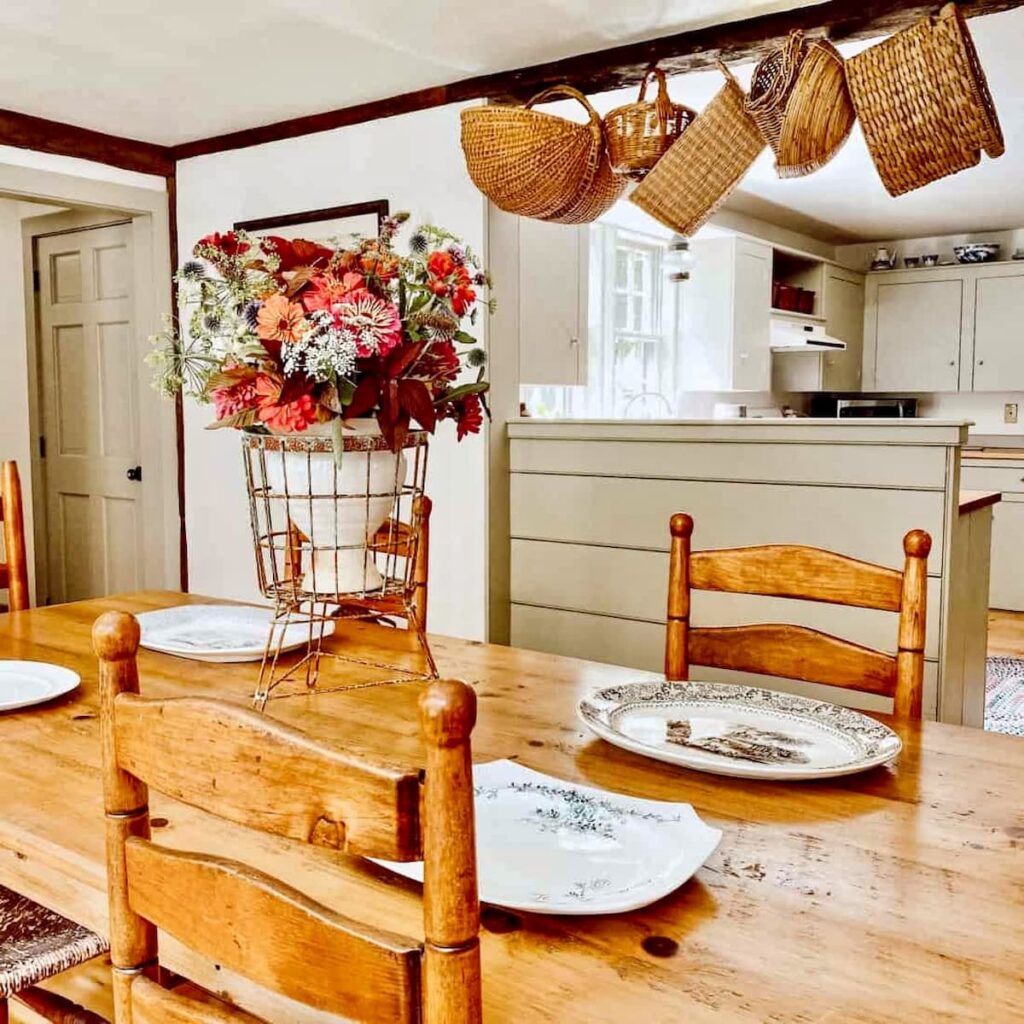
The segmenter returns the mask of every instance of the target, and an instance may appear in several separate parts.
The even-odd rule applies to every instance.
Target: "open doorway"
[[[17,459],[23,480],[31,571],[30,587],[36,604],[57,603],[134,590],[176,588],[179,584],[176,441],[173,411],[149,392],[150,369],[144,363],[149,336],[159,329],[170,302],[167,192],[156,185],[143,189],[0,164],[0,323],[6,335],[6,372],[0,386],[4,412],[0,440],[3,457]],[[14,174],[22,187],[12,194],[4,186],[7,174]]]

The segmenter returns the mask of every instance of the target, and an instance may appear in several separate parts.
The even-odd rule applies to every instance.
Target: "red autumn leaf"
[[[377,402],[380,394],[380,379],[374,376],[364,376],[357,385],[351,401],[346,407],[343,415],[346,420],[361,416],[370,411]]]
[[[385,371],[389,377],[397,378],[403,374],[421,354],[425,343],[420,343],[400,345],[390,353],[385,362]]]
[[[382,384],[380,395],[380,415],[382,423],[386,423],[390,426],[396,423],[401,413],[398,397],[398,386],[396,381],[387,381]]]
[[[401,408],[420,424],[428,432],[433,433],[436,425],[436,414],[430,393],[424,382],[413,379],[406,378],[398,381],[398,397]]]

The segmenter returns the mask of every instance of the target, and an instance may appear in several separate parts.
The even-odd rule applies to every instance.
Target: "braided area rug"
[[[1024,659],[1008,657],[989,657],[987,664],[985,729],[1024,737]]]

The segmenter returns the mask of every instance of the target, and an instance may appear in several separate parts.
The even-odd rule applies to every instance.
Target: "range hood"
[[[774,352],[809,351],[841,351],[846,349],[846,343],[827,334],[823,324],[809,323],[781,318],[772,318],[770,322],[770,349]]]

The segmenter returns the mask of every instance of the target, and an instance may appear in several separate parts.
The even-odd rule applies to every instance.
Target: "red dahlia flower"
[[[438,278],[446,278],[451,274],[455,267],[455,263],[452,257],[448,252],[441,250],[437,250],[430,255],[427,261],[427,269],[430,274]]]
[[[456,423],[457,439],[460,441],[470,433],[479,433],[483,425],[483,408],[479,396],[475,394],[470,394],[454,401]]]
[[[208,246],[219,250],[228,256],[234,256],[247,252],[250,248],[249,243],[240,241],[235,231],[230,231],[225,233],[215,232],[203,238],[198,242],[196,247]]]

